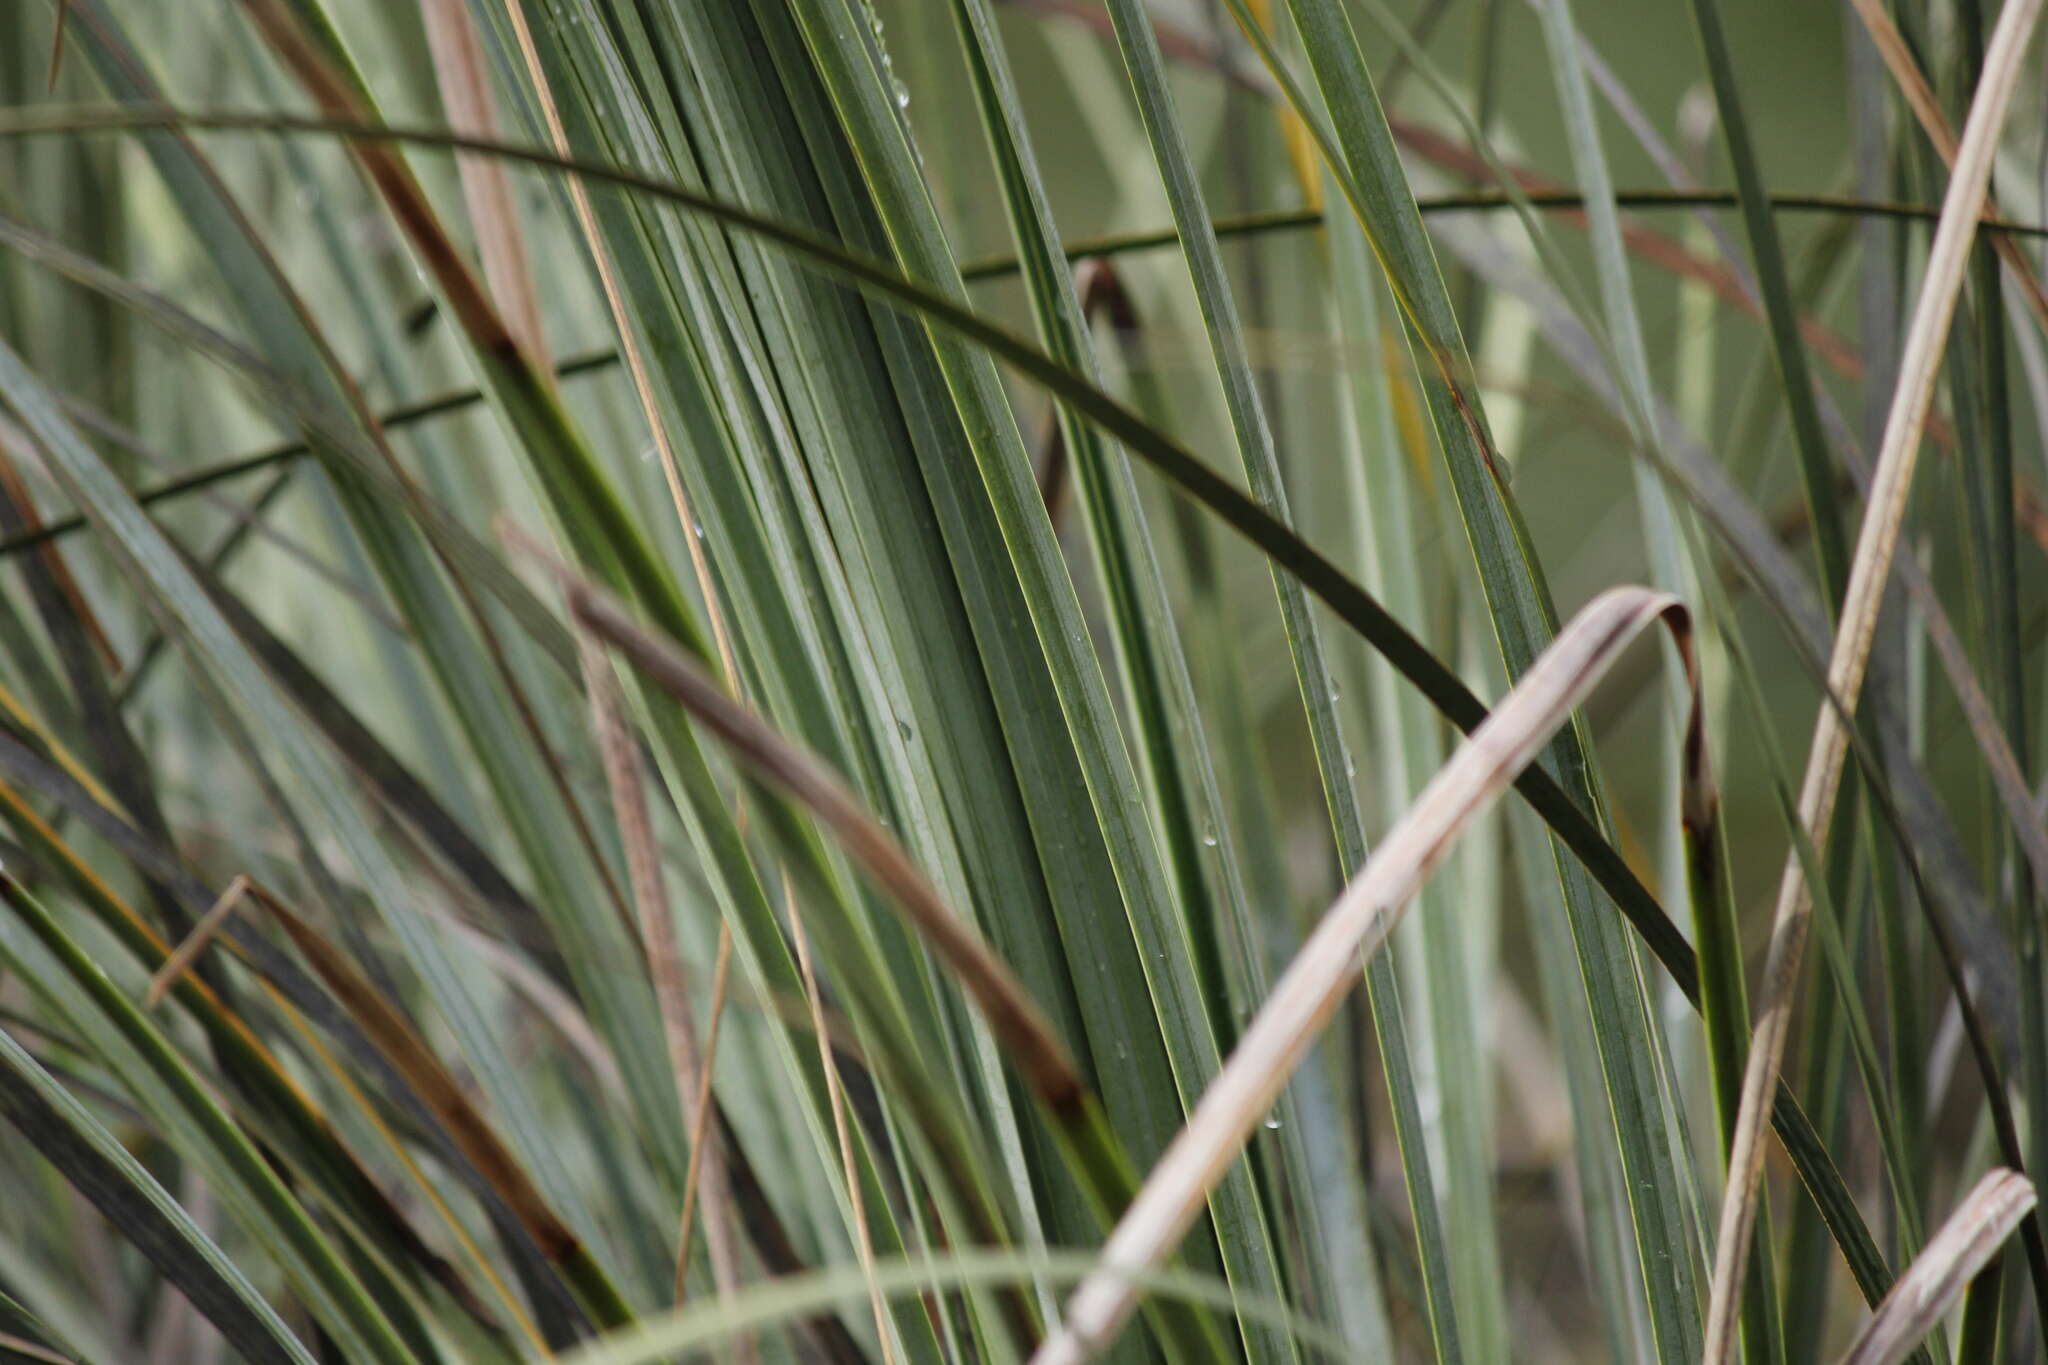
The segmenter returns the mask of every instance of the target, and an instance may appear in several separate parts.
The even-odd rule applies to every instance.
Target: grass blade
[[[1702,1006],[1719,1149],[1724,1159],[1739,1119],[1741,1080],[1749,1046],[1750,1016],[1726,832],[1721,818],[1720,801],[1702,752],[1695,758],[1702,770],[1689,785],[1682,830],[1701,974]],[[1741,1331],[1744,1359],[1759,1365],[1783,1360],[1778,1293],[1766,1209],[1759,1205],[1760,1226],[1746,1288]]]
[[[694,1350],[711,1350],[736,1330],[771,1327],[793,1315],[867,1297],[870,1281],[863,1272],[847,1268],[750,1286],[729,1310],[715,1307],[685,1311],[642,1324],[564,1358],[567,1365],[646,1365]],[[1070,1280],[1085,1274],[1092,1264],[1086,1254],[1067,1252],[1040,1257],[1005,1251],[960,1251],[932,1261],[878,1263],[873,1280],[889,1298],[903,1298],[959,1285],[1019,1283],[1042,1276]],[[1236,1298],[1228,1286],[1212,1278],[1171,1270],[1136,1273],[1134,1277],[1156,1293],[1208,1308],[1231,1307],[1296,1337],[1303,1350],[1341,1359],[1353,1354],[1353,1344],[1309,1323],[1282,1303]]]
[[[1838,596],[1848,576],[1848,546],[1833,494],[1833,463],[1822,427],[1774,216],[1770,213],[1720,13],[1719,0],[1693,0],[1692,8],[1738,190],[1752,258],[1767,319],[1772,352],[1791,417],[1822,576],[1831,600]]]

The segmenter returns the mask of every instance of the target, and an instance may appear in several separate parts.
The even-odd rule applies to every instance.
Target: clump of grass
[[[1219,0],[1194,18],[1141,0],[772,0],[620,6],[593,0],[228,0],[187,12],[117,0],[63,0],[0,12],[0,1114],[22,1140],[0,1146],[0,1356],[86,1362],[122,1359],[1072,1361],[2024,1359],[2044,1349],[2048,1264],[2034,1194],[2048,1066],[2039,922],[2048,863],[2040,730],[2047,403],[2032,53],[2039,0],[1852,7],[1846,27],[1735,0],[1694,0],[1695,45],[1601,2]],[[1664,619],[1664,659],[1628,642]]]

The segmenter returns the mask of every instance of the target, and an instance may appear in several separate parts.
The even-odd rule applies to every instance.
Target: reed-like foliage
[[[2029,1170],[2048,1160],[2048,761],[2048,301],[2037,0],[1791,6],[1700,0],[1656,15],[1610,0],[18,0],[0,7],[0,1121],[0,1360],[64,1361],[1118,1362],[2023,1360],[2048,1354],[2048,1248]]]

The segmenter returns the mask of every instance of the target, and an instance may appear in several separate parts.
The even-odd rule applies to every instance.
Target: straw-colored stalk
[[[1994,31],[1941,214],[1906,343],[1840,618],[1826,683],[1844,710],[1825,704],[1819,713],[1798,805],[1799,822],[1817,847],[1826,839],[1849,737],[1848,724],[1861,691],[1885,585],[1901,526],[1945,344],[1984,201],[2000,129],[2042,0],[2015,0],[2005,8]],[[1743,1274],[1756,1215],[1765,1123],[1788,1035],[1812,903],[1796,849],[1786,859],[1761,986],[1757,1019],[1729,1161],[1729,1176],[1720,1215],[1704,1357],[1708,1365],[1723,1365],[1734,1349]]]

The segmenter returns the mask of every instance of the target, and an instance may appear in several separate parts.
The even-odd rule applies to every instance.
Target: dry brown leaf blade
[[[707,1131],[702,1112],[708,1100],[706,1064],[698,1038],[645,791],[645,776],[637,744],[624,718],[624,705],[612,667],[600,643],[587,632],[577,634],[598,748],[611,794],[615,820],[628,865],[628,878],[639,919],[636,929],[654,989],[685,1123],[699,1136],[690,1158],[693,1167],[701,1162],[707,1247],[714,1283],[720,1299],[729,1298],[740,1286],[740,1259],[729,1178],[717,1134]],[[679,1253],[675,1276],[677,1302],[681,1302],[688,1260]],[[735,1347],[742,1362],[757,1358],[752,1340],[744,1337]]]
[[[145,996],[146,1007],[153,1009],[159,1006],[163,998],[204,951],[248,894],[250,884],[247,877],[238,875],[152,975]]]
[[[477,243],[485,281],[508,326],[537,369],[552,374],[542,321],[542,311],[507,166],[495,159],[471,155],[457,158],[459,177]],[[421,9],[440,95],[451,127],[482,138],[500,135],[486,57],[467,0],[422,0]]]
[[[1841,1360],[1841,1365],[1898,1365],[1939,1324],[1977,1273],[1997,1254],[2036,1202],[2036,1191],[2026,1176],[2002,1167],[1987,1174],[1944,1223],[1874,1311]]]

